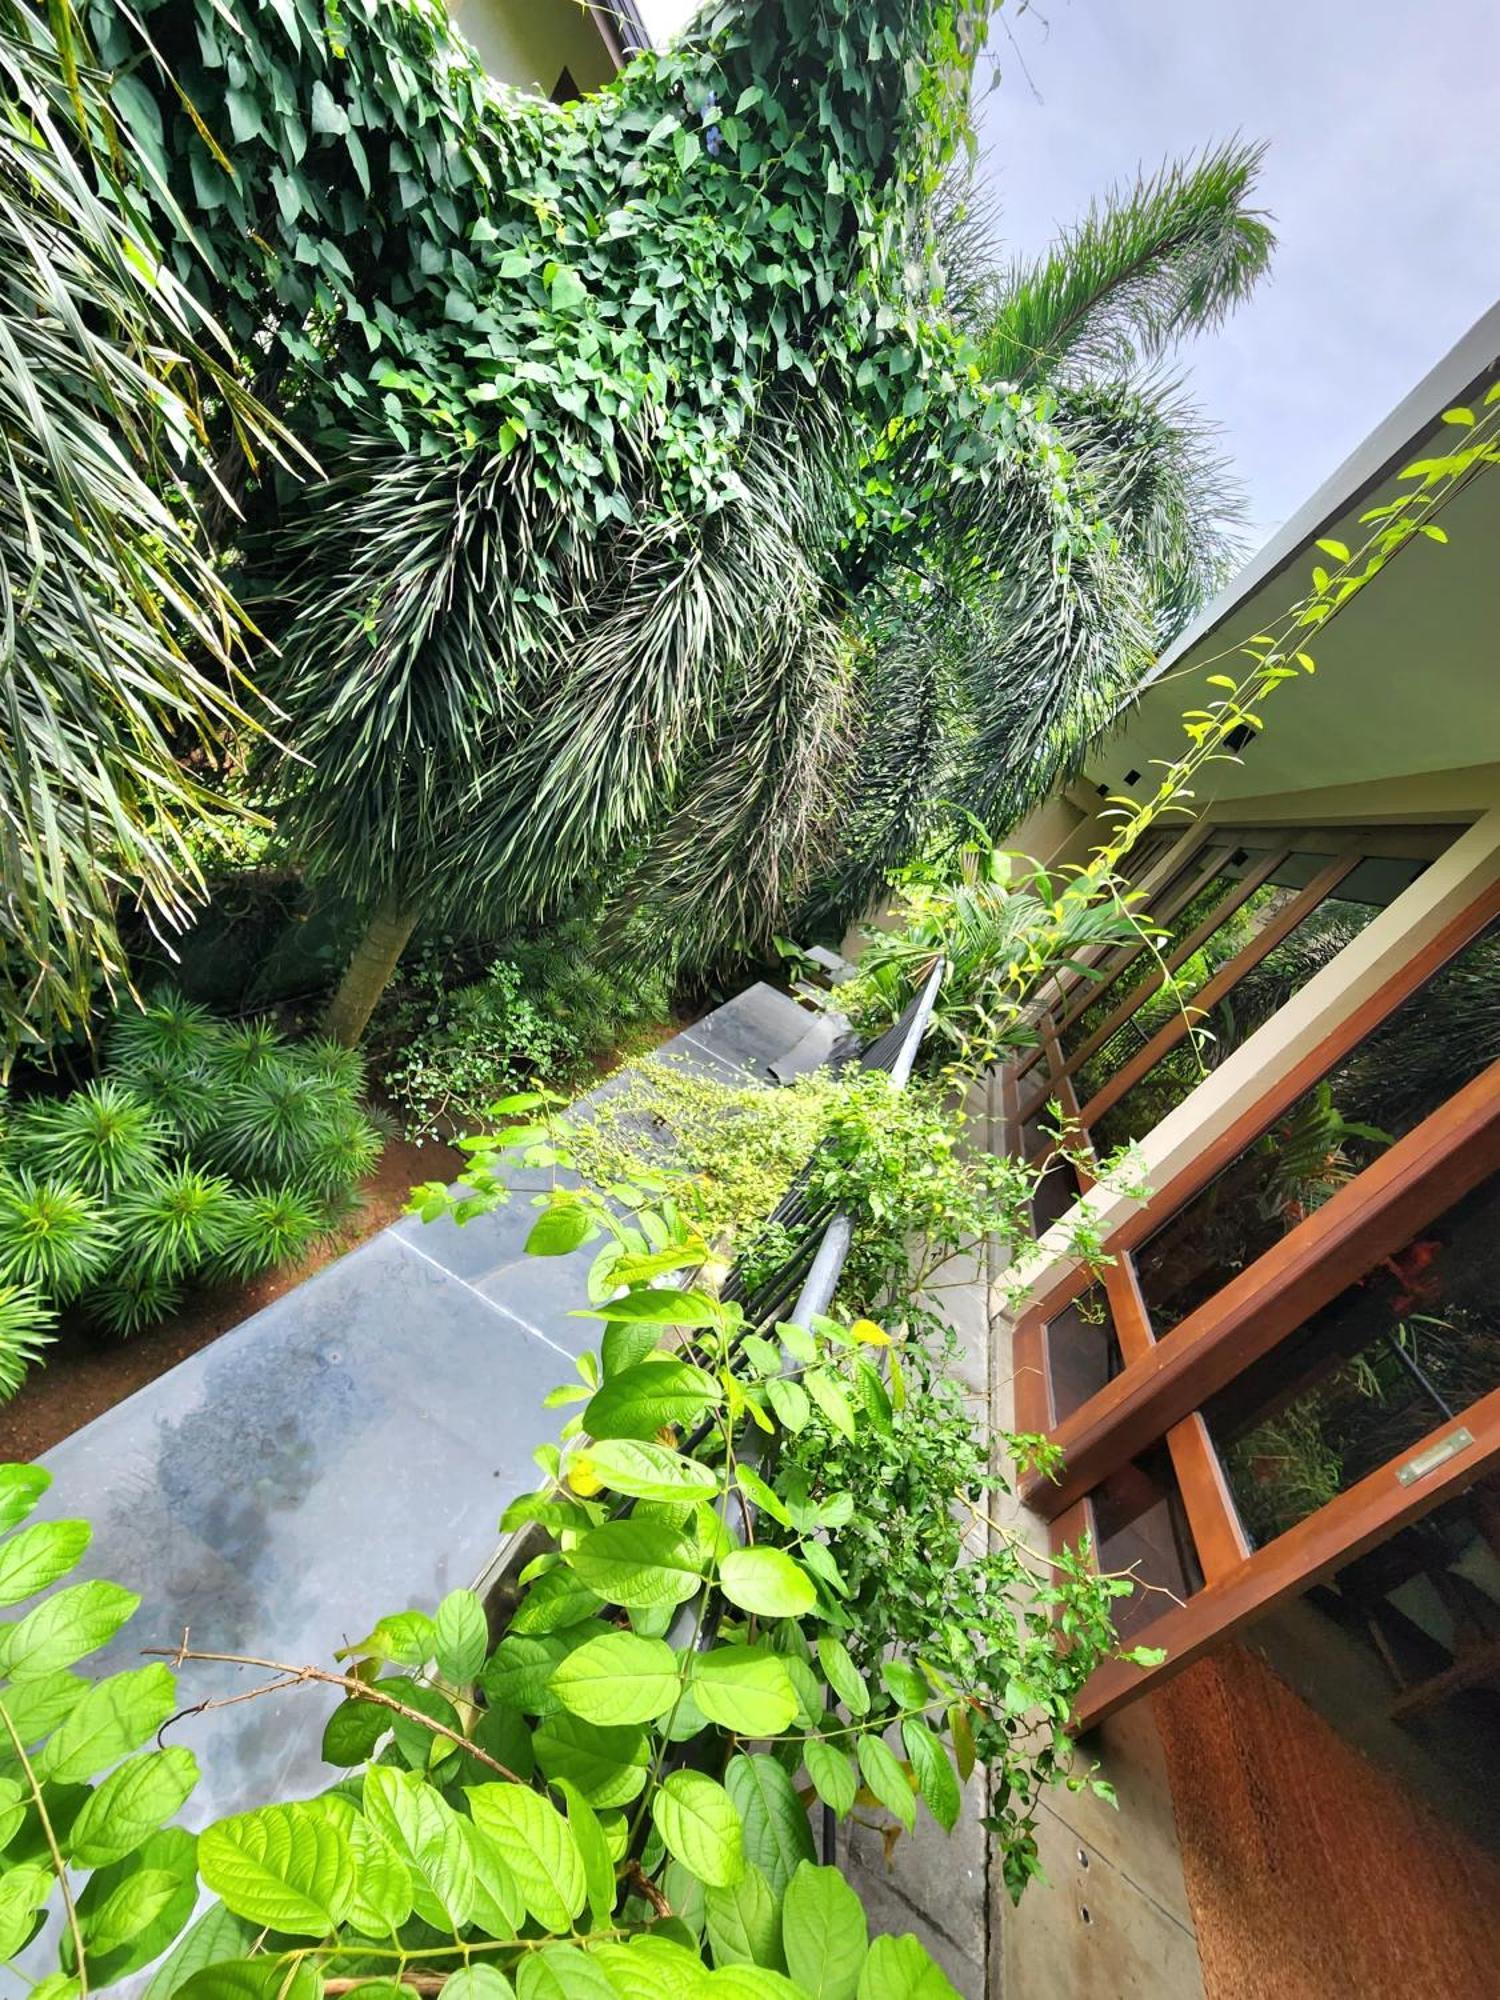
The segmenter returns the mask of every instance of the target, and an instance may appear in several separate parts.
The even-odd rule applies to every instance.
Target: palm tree
[[[189,470],[209,471],[199,391],[212,392],[248,449],[268,438],[268,421],[236,384],[215,327],[167,269],[134,211],[130,137],[118,127],[67,0],[47,10],[0,0],[0,701],[0,874],[0,1058],[87,1019],[94,987],[127,979],[117,928],[118,902],[134,897],[156,924],[179,925],[200,884],[189,834],[219,809],[211,781],[213,755],[231,727],[247,727],[239,613],[180,485]]]
[[[892,869],[910,859],[950,807],[1004,829],[1046,794],[1135,687],[1153,659],[1224,579],[1234,557],[1238,494],[1202,420],[1161,367],[1176,343],[1216,327],[1264,275],[1274,243],[1267,222],[1250,206],[1262,149],[1234,142],[1109,194],[1037,261],[1000,269],[968,186],[948,189],[938,223],[956,309],[975,342],[987,377],[1055,395],[1057,426],[1087,477],[1116,539],[1115,561],[1102,573],[1114,600],[1094,619],[1060,620],[1048,598],[1042,552],[1023,536],[977,550],[977,564],[929,568],[919,577],[886,577],[867,607],[868,663],[861,680],[843,839],[802,913],[805,923],[835,923],[866,909]]]

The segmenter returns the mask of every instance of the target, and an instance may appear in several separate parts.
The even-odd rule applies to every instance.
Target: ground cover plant
[[[326,1043],[291,1041],[267,1022],[226,1023],[167,991],[120,1011],[109,1034],[103,1070],[96,1080],[62,1096],[34,1097],[11,1108],[0,1148],[0,1388],[14,1394],[61,1309],[75,1308],[117,1334],[131,1334],[174,1309],[194,1280],[247,1277],[297,1259],[347,1217],[357,1184],[379,1160],[381,1137],[362,1109],[363,1067],[357,1054]]]

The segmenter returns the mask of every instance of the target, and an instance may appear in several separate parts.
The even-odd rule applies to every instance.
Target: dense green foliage
[[[120,142],[107,85],[78,46],[72,7],[0,0],[0,688],[6,715],[0,768],[0,1068],[17,1049],[86,1022],[94,985],[125,978],[116,907],[125,890],[161,924],[179,923],[200,884],[189,846],[190,830],[216,810],[204,776],[230,730],[243,725],[244,621],[207,550],[203,517],[184,487],[213,485],[202,398],[248,453],[267,443],[273,426],[237,385],[233,350],[178,276],[163,268]]]
[[[375,1167],[380,1137],[361,1110],[362,1064],[350,1052],[316,1043],[294,1045],[267,1024],[225,1025],[202,1010],[166,993],[116,1018],[103,1076],[64,1097],[35,1097],[16,1107],[0,1145],[0,1389],[13,1394],[57,1308],[79,1303],[87,1314],[118,1333],[131,1333],[175,1308],[191,1281],[221,1276],[245,1277],[298,1258],[342,1221],[356,1183]]]
[[[404,1114],[409,1137],[477,1124],[497,1095],[536,1085],[563,1091],[583,1081],[593,1063],[625,1054],[635,1033],[649,1032],[670,1018],[672,993],[664,972],[601,965],[597,935],[590,926],[577,921],[561,924],[539,937],[510,939],[477,979],[455,984],[452,941],[444,938],[411,952],[371,1028],[371,1049],[384,1087]]]
[[[976,350],[940,314],[930,203],[966,126],[968,81],[986,10],[966,0],[802,10],[714,5],[670,54],[643,57],[597,98],[561,107],[513,97],[485,80],[434,0],[347,4],[335,18],[300,0],[230,21],[207,0],[158,0],[135,19],[101,2],[90,17],[137,143],[197,226],[203,261],[179,250],[321,457],[326,480],[254,493],[246,588],[282,650],[265,674],[307,763],[267,767],[290,837],[372,912],[372,934],[336,1016],[355,1034],[421,908],[535,923],[630,864],[623,908],[646,907],[646,951],[690,959],[755,940],[806,881],[838,818],[868,593],[916,560],[954,592],[998,588],[982,667],[996,700],[1024,657],[1092,660],[1096,679],[1129,686],[1142,655],[1111,523],[1040,399],[985,379]]]

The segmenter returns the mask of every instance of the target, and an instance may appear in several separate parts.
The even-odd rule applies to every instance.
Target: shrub
[[[426,1136],[479,1120],[494,1098],[526,1085],[561,1087],[579,1082],[597,1059],[613,1051],[632,1026],[669,1016],[672,990],[666,974],[601,967],[596,936],[585,922],[575,919],[544,940],[512,940],[480,979],[448,991],[443,983],[451,955],[429,950],[407,982],[403,998],[386,1012],[379,1039],[393,1051],[383,1070],[384,1083],[403,1112],[408,1136]]]
[[[299,1257],[355,1210],[355,1186],[378,1162],[382,1135],[359,1107],[364,1068],[357,1054],[325,1043],[291,1044],[268,1020],[230,1025],[166,990],[120,1014],[107,1037],[107,1075],[64,1098],[24,1104],[11,1122],[0,1179],[0,1400],[15,1393],[39,1345],[52,1307],[79,1299],[90,1317],[117,1334],[132,1334],[178,1307],[188,1282],[207,1275],[246,1277]]]
[[[258,1184],[231,1196],[216,1264],[229,1276],[244,1279],[281,1264],[298,1261],[327,1228],[317,1201],[298,1188]]]
[[[39,1181],[23,1167],[0,1176],[0,1281],[30,1286],[59,1303],[71,1301],[103,1268],[111,1255],[113,1233],[101,1202],[70,1182]]]
[[[60,1100],[42,1100],[26,1107],[14,1124],[7,1149],[11,1159],[45,1179],[69,1181],[91,1194],[108,1195],[147,1174],[160,1159],[173,1138],[171,1122],[136,1090],[112,1078],[102,1078]]]
[[[20,1386],[30,1368],[41,1363],[42,1349],[54,1339],[51,1330],[55,1317],[36,1290],[25,1286],[0,1283],[0,1400],[8,1400]]]

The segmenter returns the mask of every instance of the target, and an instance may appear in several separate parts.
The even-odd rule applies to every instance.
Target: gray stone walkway
[[[197,1648],[326,1665],[335,1647],[362,1637],[380,1614],[410,1606],[430,1610],[453,1587],[474,1582],[494,1555],[502,1507],[536,1480],[531,1451],[556,1437],[559,1415],[542,1407],[546,1392],[573,1376],[572,1356],[595,1338],[590,1323],[567,1316],[585,1301],[587,1257],[526,1258],[522,1246],[536,1214],[527,1198],[547,1177],[516,1172],[514,1201],[462,1228],[407,1219],[385,1230],[54,1448],[42,1460],[55,1481],[38,1514],[90,1519],[96,1536],[78,1576],[107,1576],[142,1594],[142,1608],[104,1658],[112,1669],[137,1664],[140,1648],[176,1644],[187,1627]],[[294,1796],[327,1782],[319,1750],[328,1696],[301,1689],[174,1725],[173,1738],[198,1754],[204,1775],[183,1816],[194,1827],[270,1796]],[[758,1081],[806,1035],[812,1016],[772,988],[756,985],[656,1053],[734,1080]],[[236,1692],[263,1677],[240,1668],[194,1666],[182,1676],[185,1700]]]

